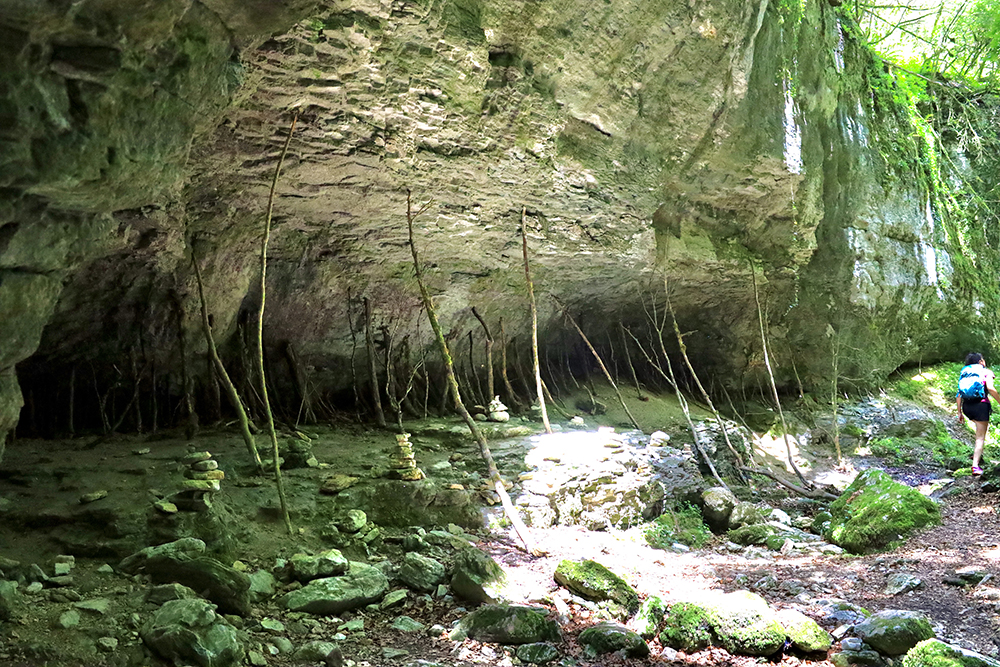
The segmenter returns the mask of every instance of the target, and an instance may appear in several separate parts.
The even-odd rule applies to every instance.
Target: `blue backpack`
[[[986,398],[986,379],[985,368],[978,364],[975,364],[962,367],[958,384],[958,395],[964,399],[975,400],[981,400]]]

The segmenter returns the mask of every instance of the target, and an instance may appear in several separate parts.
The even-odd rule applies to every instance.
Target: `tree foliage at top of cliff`
[[[908,0],[888,4],[871,0],[857,0],[846,5],[847,10],[857,22],[867,42],[886,60],[914,74],[935,82],[955,84],[976,89],[995,89],[1000,81],[1000,5],[993,0]]]

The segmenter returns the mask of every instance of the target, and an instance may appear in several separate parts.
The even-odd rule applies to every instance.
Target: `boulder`
[[[739,501],[731,491],[723,487],[713,487],[704,491],[701,496],[703,515],[707,524],[715,531],[725,531],[728,527],[729,519],[734,508]]]
[[[728,528],[731,530],[746,526],[764,523],[765,521],[769,520],[768,514],[754,503],[740,501],[733,507],[728,519]]]
[[[904,654],[923,640],[934,638],[935,634],[927,617],[922,613],[905,610],[884,610],[874,614],[862,622],[855,625],[854,631],[857,637],[882,654],[890,656],[896,656]]]
[[[650,655],[649,647],[638,634],[619,624],[608,622],[604,622],[586,629],[581,632],[578,637],[579,643],[591,650],[596,654],[600,654],[623,651],[627,657],[636,658],[644,658]]]
[[[245,652],[236,630],[215,612],[216,606],[199,599],[170,600],[159,608],[140,630],[140,635],[144,643],[159,656],[178,665],[196,664],[202,667],[228,667],[242,664]]]
[[[444,566],[436,560],[411,551],[404,555],[403,563],[398,567],[397,576],[405,585],[418,592],[429,593],[436,590],[437,585],[444,581],[446,571]]]
[[[201,555],[205,549],[205,542],[194,538],[185,538],[169,543],[144,549],[121,561],[118,569],[129,574],[144,573],[150,575],[154,583],[178,583],[197,591],[216,604],[221,612],[244,616],[250,612],[250,580],[247,575],[212,558]]]
[[[494,604],[498,602],[500,597],[499,591],[503,586],[506,579],[506,574],[500,565],[487,554],[474,547],[467,547],[459,551],[454,560],[451,587],[455,595],[462,599],[476,603],[485,603]]]
[[[301,582],[307,582],[314,579],[335,576],[347,572],[349,568],[349,562],[338,549],[329,549],[315,555],[299,553],[292,556],[289,560],[289,571],[292,578]]]
[[[522,605],[484,605],[463,618],[456,629],[451,632],[452,640],[465,636],[480,641],[511,645],[526,644],[560,640],[560,632],[557,623],[547,617],[547,609]]]
[[[876,469],[869,469],[862,472],[837,500],[830,507],[832,518],[823,534],[826,539],[853,553],[863,554],[891,548],[900,543],[917,529],[940,523],[940,513],[936,503],[909,486],[896,482],[886,474]]]
[[[379,569],[361,563],[351,562],[350,569],[346,574],[334,577],[315,579],[302,588],[291,592],[283,598],[284,606],[291,611],[300,611],[315,614],[335,614],[361,607],[380,600],[388,589],[388,579]]]
[[[554,576],[555,581],[583,598],[594,601],[611,600],[634,613],[639,607],[638,595],[635,590],[623,579],[595,561],[589,560],[575,561],[563,560],[558,566]]]
[[[731,653],[735,654],[757,656],[770,656],[783,647],[786,637],[785,630],[777,619],[775,613],[763,598],[747,591],[737,591],[732,593],[714,597],[706,604],[707,618],[716,643]]]
[[[314,640],[305,643],[293,652],[292,659],[298,662],[309,663],[321,663],[327,667],[342,667],[343,663],[343,657],[342,652],[337,644],[330,642],[318,640]]]
[[[972,651],[948,644],[939,640],[931,638],[921,641],[908,651],[903,659],[902,667],[1000,667],[1000,661]]]
[[[785,609],[776,612],[776,617],[794,646],[805,652],[823,652],[828,651],[832,644],[832,636],[812,619],[797,610]]]
[[[711,645],[713,639],[707,610],[700,605],[688,602],[678,602],[669,606],[664,616],[664,627],[659,636],[662,645],[689,653],[706,648]]]
[[[9,621],[14,619],[17,610],[20,605],[20,596],[16,589],[18,585],[15,581],[0,580],[0,621]]]
[[[649,639],[655,636],[658,627],[662,620],[667,609],[666,605],[660,597],[656,596],[651,596],[642,602],[638,611],[632,619],[628,622],[628,627],[645,639]]]
[[[541,642],[540,643],[524,644],[519,646],[516,652],[516,657],[523,662],[534,664],[545,664],[553,661],[561,657],[559,652],[552,644]]]

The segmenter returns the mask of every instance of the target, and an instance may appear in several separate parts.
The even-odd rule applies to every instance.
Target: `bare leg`
[[[977,421],[974,422],[976,431],[972,465],[974,468],[979,467],[989,423]]]

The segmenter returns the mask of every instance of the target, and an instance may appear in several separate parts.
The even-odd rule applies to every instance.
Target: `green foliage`
[[[645,539],[653,548],[668,549],[675,543],[679,543],[695,548],[700,548],[709,542],[712,538],[712,534],[707,525],[703,522],[701,513],[699,509],[689,504],[685,504],[676,510],[667,509],[665,513],[649,524],[645,530]]]
[[[665,626],[659,637],[661,643],[665,646],[685,651],[695,651],[705,648],[711,644],[712,638],[707,611],[703,608],[692,603],[680,602],[670,606],[665,617]]]

